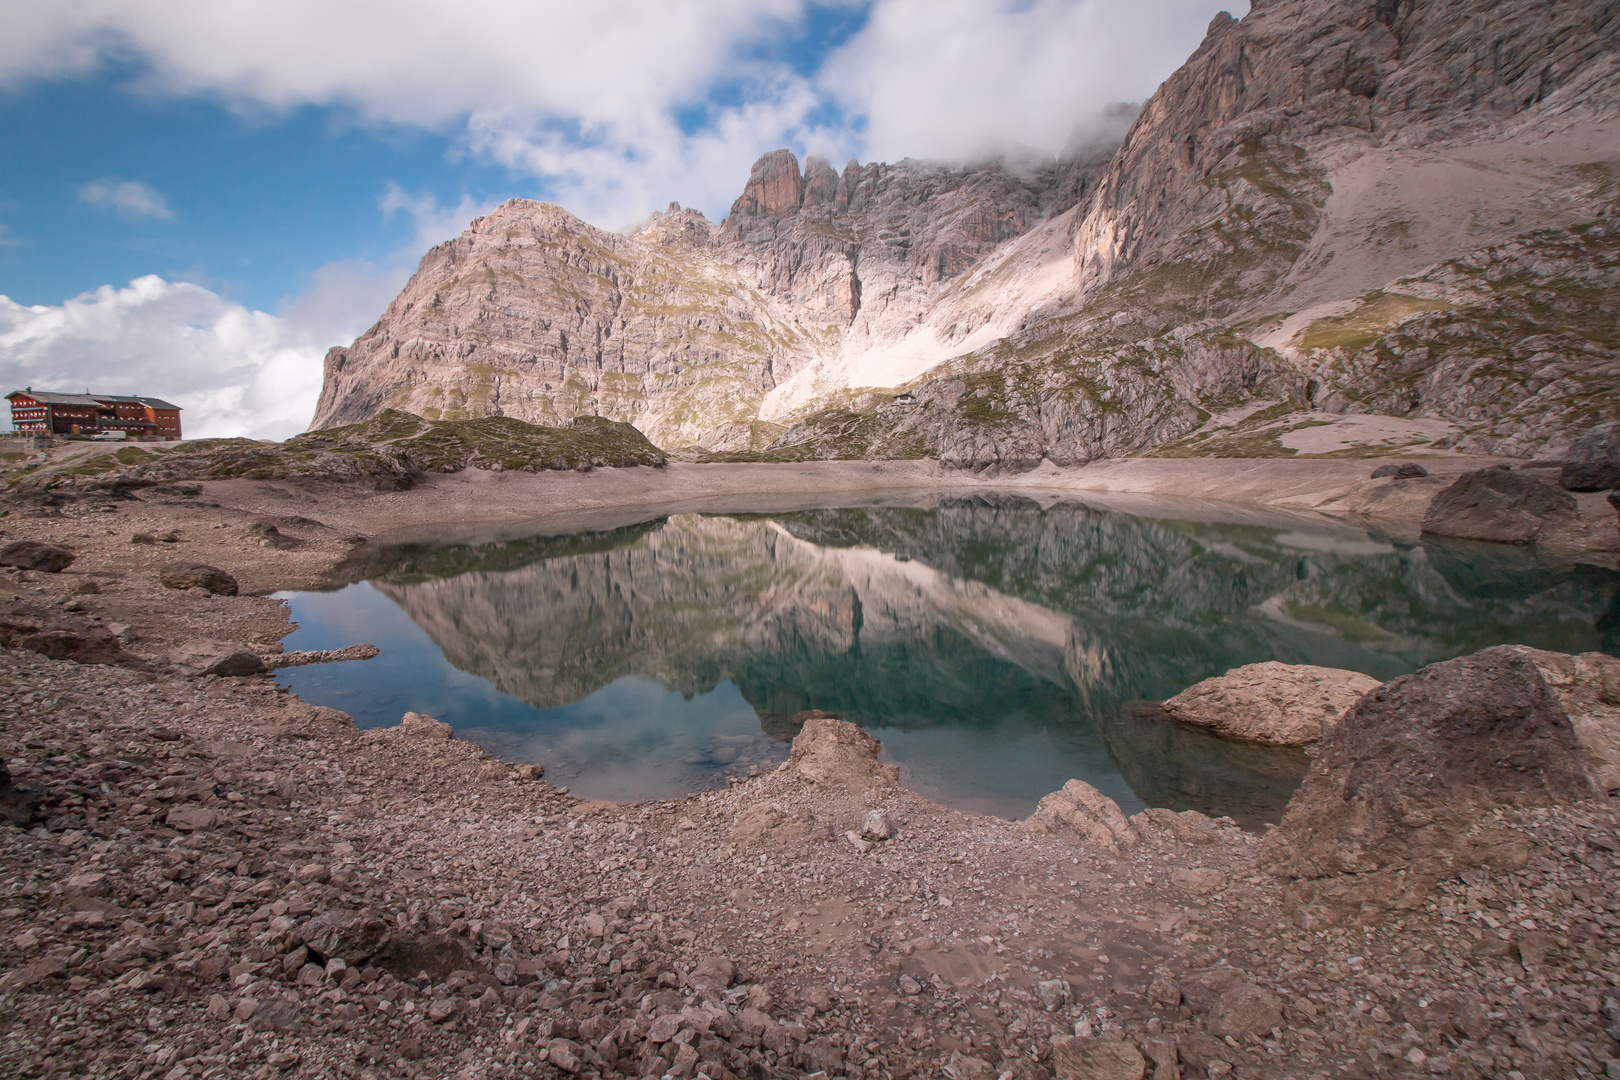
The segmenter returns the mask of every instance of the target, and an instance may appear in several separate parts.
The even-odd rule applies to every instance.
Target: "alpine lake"
[[[1323,517],[1274,517],[1214,504],[911,495],[896,501],[766,512],[682,512],[567,534],[467,530],[366,545],[345,566],[335,591],[282,593],[298,626],[284,646],[312,650],[372,642],[382,650],[374,660],[282,669],[275,677],[307,701],[347,711],[362,729],[396,724],[407,710],[433,715],[502,760],[543,763],[548,780],[585,798],[625,801],[709,790],[786,760],[799,712],[822,709],[857,723],[880,739],[908,786],[947,806],[1018,818],[1073,776],[1095,785],[1131,813],[1150,805],[1230,816],[1250,829],[1275,821],[1309,765],[1304,751],[1237,744],[1170,721],[1156,702],[1239,665],[1269,660],[1353,669],[1384,680],[1494,644],[1522,644],[1564,652],[1620,652],[1620,572],[1523,547],[1451,541],[1402,542]]]

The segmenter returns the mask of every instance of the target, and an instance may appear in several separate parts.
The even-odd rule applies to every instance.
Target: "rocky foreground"
[[[52,572],[40,557],[0,578],[0,753],[7,767],[0,832],[0,1062],[9,1076],[212,1076],[883,1077],[1042,1078],[1604,1075],[1620,1055],[1620,815],[1591,782],[1593,762],[1563,703],[1578,698],[1592,717],[1620,705],[1612,664],[1566,664],[1578,695],[1515,650],[1490,650],[1375,689],[1360,698],[1316,744],[1314,769],[1281,826],[1263,838],[1196,814],[1151,810],[1131,818],[1085,784],[1072,783],[1021,824],[945,810],[900,787],[871,740],[843,721],[809,715],[788,764],[721,791],[633,805],[582,802],[529,766],[498,763],[433,719],[407,715],[397,727],[360,732],[344,714],[299,702],[261,675],[188,675],[227,662],[277,664],[286,609],[258,594],[335,564],[353,538],[335,535],[279,546],[263,523],[193,498],[184,510],[155,504],[11,511],[3,539],[72,540],[74,560]],[[173,567],[179,550],[194,564],[229,567],[233,582]]]

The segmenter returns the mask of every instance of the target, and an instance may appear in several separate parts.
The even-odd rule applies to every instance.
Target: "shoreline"
[[[1201,816],[1149,810],[1133,819],[1141,840],[1121,844],[945,808],[846,757],[817,772],[800,762],[717,791],[621,805],[580,801],[525,767],[504,764],[430,720],[360,731],[345,714],[305,704],[264,678],[190,677],[171,666],[172,653],[198,638],[273,653],[292,627],[272,592],[326,580],[359,543],[477,514],[486,534],[527,522],[603,520],[667,507],[722,510],[741,500],[947,495],[999,492],[1149,505],[1224,474],[1223,492],[1255,495],[1209,512],[1362,529],[1361,519],[1321,513],[1354,498],[1368,462],[1250,463],[1195,469],[1153,461],[992,479],[942,475],[924,465],[688,466],[553,476],[452,475],[388,496],[230,480],[47,508],[12,506],[3,536],[69,542],[79,557],[65,572],[0,574],[7,619],[88,643],[117,638],[116,662],[102,665],[0,649],[0,749],[18,785],[38,785],[43,815],[27,829],[1,828],[0,972],[1,1056],[15,1075],[230,1076],[682,1077],[791,1080],[818,1072],[871,1080],[951,1074],[962,1080],[1070,1080],[1075,1030],[1185,1077],[1338,1075],[1355,1064],[1469,1077],[1602,1060],[1600,995],[1620,986],[1620,920],[1576,921],[1548,888],[1615,896],[1615,867],[1601,854],[1572,862],[1566,853],[1620,832],[1620,816],[1605,803],[1503,814],[1491,825],[1529,852],[1509,890],[1438,880],[1408,906],[1308,892],[1257,870],[1258,838]],[[178,559],[226,567],[241,583],[238,597],[159,587],[157,568]],[[1268,1002],[1267,1023],[1217,1038],[1230,995]],[[860,836],[870,810],[890,816],[891,840]],[[1467,1008],[1500,1013],[1501,1024],[1456,1027]],[[1534,1022],[1540,1043],[1514,1037]]]

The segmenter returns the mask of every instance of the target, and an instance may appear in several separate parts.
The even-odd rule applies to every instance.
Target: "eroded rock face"
[[[1378,680],[1354,671],[1306,665],[1291,665],[1273,661],[1236,668],[1221,676],[1202,681],[1163,703],[1166,711],[1178,721],[1212,729],[1225,737],[1279,746],[1301,746],[1317,741],[1362,695],[1380,684]]]
[[[1598,425],[1572,441],[1561,475],[1562,487],[1572,491],[1599,491],[1620,488],[1620,421]]]
[[[1510,543],[1532,543],[1553,527],[1573,524],[1577,518],[1577,505],[1573,497],[1565,491],[1532,475],[1501,467],[1465,473],[1435,497],[1421,523],[1425,534]]]
[[[1578,738],[1589,755],[1588,772],[1595,787],[1602,792],[1620,791],[1620,659],[1598,652],[1573,655],[1512,645],[1514,650],[1529,658],[1555,693],[1567,714]]]
[[[1416,869],[1474,857],[1466,835],[1469,825],[1494,806],[1554,806],[1589,798],[1594,791],[1586,776],[1583,748],[1560,701],[1529,656],[1514,647],[1494,647],[1396,679],[1366,694],[1319,743],[1316,760],[1276,831],[1268,839],[1267,859],[1278,872],[1305,878],[1399,868]]]

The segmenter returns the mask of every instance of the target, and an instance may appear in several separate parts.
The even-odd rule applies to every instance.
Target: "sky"
[[[608,230],[636,223],[673,200],[721,220],[760,153],[782,146],[843,161],[971,160],[1017,145],[1059,154],[1114,102],[1141,102],[1196,46],[1217,10],[1247,11],[1212,0],[600,0],[587,4],[551,0],[85,0],[0,0],[0,381],[17,388],[153,394],[183,405],[186,435],[284,438],[305,428],[313,412],[325,349],[350,342],[379,316],[428,247],[459,234],[472,218],[512,197],[547,199]]]

